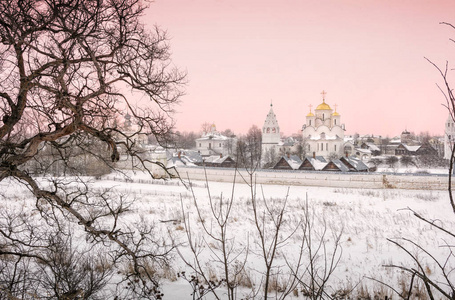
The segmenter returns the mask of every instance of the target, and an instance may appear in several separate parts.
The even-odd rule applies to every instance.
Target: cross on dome
[[[325,96],[327,93],[327,91],[326,93],[324,89],[321,93],[323,96],[323,102],[325,102]]]
[[[321,93],[323,96],[323,102],[316,107],[316,110],[331,110],[330,106],[329,105],[325,103],[325,96],[327,93],[324,89]]]
[[[307,116],[308,117],[313,117],[314,115],[311,110],[312,106],[313,107],[311,104],[309,105],[310,111]]]

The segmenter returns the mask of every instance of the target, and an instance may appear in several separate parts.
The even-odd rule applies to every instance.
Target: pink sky
[[[333,107],[336,103],[348,135],[355,133],[395,136],[405,129],[417,133],[428,130],[431,134],[442,134],[447,113],[442,104],[445,100],[435,84],[442,83],[438,73],[423,57],[428,58],[442,66],[448,61],[455,65],[455,44],[448,40],[455,37],[455,30],[438,22],[455,23],[455,1],[391,0],[218,0],[155,0],[147,13],[147,22],[167,30],[174,64],[188,73],[188,83],[175,116],[178,131],[199,131],[203,122],[214,122],[219,130],[230,128],[236,133],[245,133],[253,124],[262,127],[272,99],[281,131],[288,135],[300,131],[311,103],[314,107],[322,102],[321,90],[327,91],[326,102]]]

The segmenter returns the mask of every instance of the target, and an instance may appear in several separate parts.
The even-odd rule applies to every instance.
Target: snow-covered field
[[[455,220],[446,191],[424,191],[387,189],[379,190],[271,185],[253,186],[260,219],[264,215],[264,235],[267,247],[273,240],[273,220],[277,220],[279,211],[284,207],[283,219],[278,237],[279,244],[272,267],[275,283],[270,293],[279,295],[289,278],[292,269],[305,284],[310,280],[307,268],[311,256],[314,260],[314,267],[322,272],[333,257],[339,262],[327,283],[326,291],[330,294],[344,290],[359,294],[391,293],[389,289],[370,278],[385,282],[400,291],[407,288],[408,278],[398,268],[388,268],[383,265],[397,265],[416,266],[411,257],[386,239],[393,239],[406,246],[410,253],[417,256],[430,276],[440,276],[437,265],[415,246],[400,239],[405,237],[427,250],[443,264],[449,254],[449,248],[443,246],[447,244],[452,245],[455,241],[417,218],[410,209],[451,230],[455,227]],[[191,285],[175,275],[183,271],[190,275],[195,273],[184,261],[196,266],[195,258],[188,244],[188,231],[196,248],[202,272],[213,280],[221,280],[224,269],[220,261],[222,245],[216,238],[222,237],[215,217],[219,211],[219,203],[223,199],[223,211],[226,211],[226,203],[232,198],[232,207],[226,225],[226,242],[231,254],[231,270],[243,265],[237,291],[238,299],[251,294],[252,289],[259,289],[266,270],[260,244],[260,236],[254,221],[252,194],[252,188],[245,183],[192,182],[192,190],[177,180],[163,181],[148,179],[145,175],[135,173],[126,181],[119,175],[109,175],[94,184],[99,188],[111,188],[136,198],[131,211],[127,213],[127,220],[136,221],[143,219],[155,222],[162,236],[179,247],[172,254],[171,272],[163,281],[164,299],[191,299]],[[287,299],[303,299],[300,283]],[[337,252],[333,255],[336,236],[341,234]],[[310,256],[308,249],[316,250],[318,245],[323,246],[316,255]],[[224,298],[226,290],[222,287],[216,290],[219,297]],[[216,209],[212,211],[209,204],[208,190]],[[310,245],[301,242],[310,234],[312,239]],[[452,257],[448,264],[448,270],[454,262]],[[202,225],[214,236],[209,236]],[[213,295],[208,294],[206,299],[213,299]],[[199,215],[194,204],[199,206]],[[308,222],[304,222],[305,216],[309,217]],[[298,262],[300,252],[303,257]]]
[[[402,273],[395,269],[383,267],[391,264],[414,266],[411,257],[387,240],[405,238],[415,242],[431,252],[438,259],[443,262],[448,254],[447,248],[442,247],[446,242],[450,244],[448,237],[416,218],[408,208],[432,220],[436,220],[446,228],[455,228],[455,223],[449,202],[448,193],[443,191],[378,190],[284,186],[280,185],[256,186],[256,196],[260,205],[259,211],[264,212],[263,200],[280,208],[288,194],[282,230],[283,238],[292,232],[303,218],[306,202],[314,220],[314,243],[324,229],[328,230],[324,238],[329,252],[334,242],[333,234],[343,233],[340,242],[342,250],[340,262],[329,282],[331,291],[353,288],[367,288],[371,294],[384,287],[366,277],[370,277],[389,283],[400,289],[398,282],[406,281]],[[221,279],[221,264],[217,263],[213,253],[219,253],[220,246],[203,231],[190,190],[174,181],[170,185],[154,184],[130,184],[126,187],[120,183],[104,181],[103,185],[117,185],[121,189],[129,188],[131,192],[140,195],[137,205],[138,212],[148,218],[159,221],[178,220],[174,222],[166,222],[166,229],[161,232],[170,232],[175,240],[182,245],[179,249],[190,262],[192,257],[187,245],[187,239],[182,214],[182,207],[188,215],[193,238],[201,243],[200,261],[214,277]],[[232,210],[227,227],[227,239],[236,239],[232,241],[233,251],[241,254],[237,260],[241,262],[246,246],[250,248],[246,266],[248,275],[259,281],[264,270],[264,262],[261,258],[258,233],[254,225],[251,200],[251,190],[248,185],[239,183],[234,186],[230,183],[209,182],[208,186],[214,202],[230,199],[234,195]],[[193,182],[193,191],[201,212],[201,220],[218,235],[219,231],[209,205],[207,184],[203,182]],[[279,250],[278,259],[275,266],[285,275],[287,271],[284,258],[295,264],[303,233],[299,229]],[[182,279],[166,284],[165,293],[167,299],[173,299],[175,291],[189,290],[189,284]],[[425,268],[435,276],[438,272],[436,263],[429,260],[412,245],[407,244],[409,250],[424,261]],[[174,267],[176,272],[189,270],[177,255]]]

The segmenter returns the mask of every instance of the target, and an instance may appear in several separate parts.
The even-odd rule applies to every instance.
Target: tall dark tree
[[[237,162],[242,166],[251,170],[254,170],[260,167],[262,151],[262,132],[256,125],[252,125],[245,136],[240,137],[237,143]]]
[[[179,132],[177,131],[174,138],[175,142],[175,147],[177,148],[190,149],[196,148],[196,139],[200,137],[199,135],[192,131],[190,132]]]
[[[400,160],[401,165],[407,167],[410,165],[415,164],[412,157],[410,156],[405,155],[401,157]]]
[[[128,271],[122,271],[124,282],[130,283],[128,291],[140,297],[160,297],[150,266],[161,256],[149,245],[151,226],[142,223],[136,228],[121,227],[120,216],[129,209],[124,196],[90,189],[90,185],[80,179],[51,179],[45,184],[33,176],[31,168],[32,162],[40,159],[39,152],[46,151],[55,155],[53,160],[39,161],[44,171],[57,160],[70,167],[72,156],[68,154],[69,149],[76,148],[86,156],[95,157],[113,169],[122,152],[129,156],[137,167],[146,164],[136,145],[139,135],[153,135],[160,141],[172,128],[171,116],[173,104],[177,102],[182,92],[178,89],[185,77],[171,65],[165,33],[157,28],[149,32],[140,21],[145,9],[144,0],[13,0],[0,2],[0,160],[0,181],[23,184],[31,193],[30,202],[48,226],[61,228],[64,235],[64,224],[80,226],[87,236],[86,241],[104,245],[112,264],[116,266],[122,263],[129,265]],[[0,260],[13,257],[22,262],[46,264],[46,255],[41,249],[53,249],[40,238],[38,231],[32,229],[31,219],[24,219],[22,234],[10,230],[5,220],[17,220],[9,214],[0,220]],[[119,116],[127,110],[132,124],[126,132],[118,123]],[[143,103],[132,105],[130,95],[140,93]],[[7,295],[12,298],[21,296],[10,289]],[[93,152],[93,141],[102,144]],[[24,240],[28,235],[35,238]]]
[[[385,160],[386,164],[391,168],[397,167],[396,166],[399,161],[398,157],[394,156],[388,156]]]

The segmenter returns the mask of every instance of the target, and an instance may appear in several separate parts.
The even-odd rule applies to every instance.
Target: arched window
[[[272,133],[276,133],[276,128],[272,128]]]
[[[267,133],[270,133],[270,128],[267,128]]]
[[[325,139],[326,137],[326,136],[325,132],[322,132],[321,135],[321,139]]]
[[[335,118],[334,123],[336,126],[337,124],[337,120]]]
[[[309,120],[309,124],[311,127],[311,120]]]

